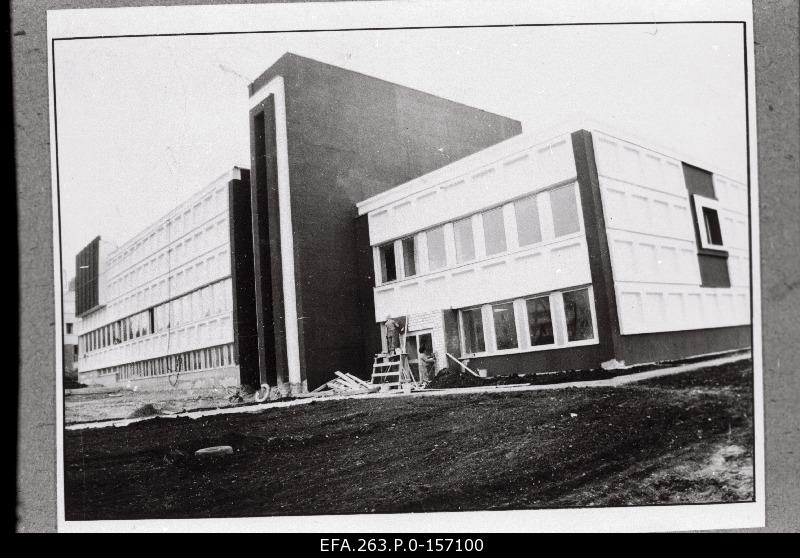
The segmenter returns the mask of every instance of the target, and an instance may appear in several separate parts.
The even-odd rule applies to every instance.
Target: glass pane
[[[396,280],[396,270],[394,250],[394,244],[390,243],[379,248],[381,264],[382,283]]]
[[[516,217],[519,246],[525,246],[542,241],[537,199],[534,195],[520,200],[514,203]]]
[[[469,310],[461,311],[465,347],[464,352],[468,354],[484,352],[485,348],[484,334],[483,330],[481,308],[477,308]]]
[[[570,184],[556,189],[550,192],[550,200],[553,218],[554,232],[556,237],[578,232],[580,229],[574,185]]]
[[[532,346],[554,344],[554,339],[550,306],[548,297],[542,297],[526,301],[528,316],[530,340]]]
[[[594,338],[588,289],[582,289],[580,290],[567,292],[563,293],[564,308],[567,330],[568,341],[576,341],[590,339]]]
[[[706,231],[706,237],[709,244],[721,246],[723,244],[719,219],[717,211],[711,208],[703,207],[702,209]]]
[[[406,352],[410,361],[416,361],[418,357],[417,344],[417,336],[408,336],[406,339]]]
[[[510,302],[492,306],[496,341],[498,350],[511,349],[518,348],[514,305]]]
[[[416,259],[415,240],[412,236],[402,240],[404,267],[404,273],[405,277],[410,277],[416,275]]]
[[[471,217],[454,222],[454,227],[456,258],[457,264],[473,260],[475,256],[473,229]]]
[[[483,224],[486,249],[486,255],[492,255],[506,251],[506,242],[503,209],[504,208],[500,207],[483,213]]]
[[[442,226],[426,232],[429,267],[431,271],[446,267],[446,257],[444,237],[444,230]]]

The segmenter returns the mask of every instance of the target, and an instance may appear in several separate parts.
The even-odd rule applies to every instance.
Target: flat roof
[[[498,143],[487,148],[359,202],[356,205],[358,217],[437,186],[470,172],[474,172],[482,167],[492,165],[504,158],[533,147],[545,145],[579,130],[602,133],[637,146],[700,168],[732,181],[744,184],[746,180],[731,178],[730,174],[717,170],[693,157],[673,149],[650,143],[632,134],[616,130],[613,126],[584,117],[573,117],[549,129],[534,133],[523,133]]]

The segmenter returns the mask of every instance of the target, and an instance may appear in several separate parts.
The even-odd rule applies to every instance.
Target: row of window
[[[582,228],[576,184],[570,184],[529,196],[510,203],[481,212],[378,247],[378,254],[380,262],[380,283],[385,283],[427,272],[431,272],[473,261],[480,257],[498,255],[514,248],[530,246],[548,240],[579,232]],[[452,226],[453,254],[449,258],[445,233]],[[426,255],[423,259],[419,256],[422,242]]]
[[[99,375],[117,375],[117,380],[158,376],[230,366],[234,364],[232,344],[195,350],[177,354],[100,369]]]
[[[183,211],[173,216],[150,234],[127,247],[114,258],[110,265],[126,267],[140,260],[149,254],[165,246],[172,240],[178,238],[227,208],[227,191],[223,186],[205,196]]]
[[[595,332],[592,292],[590,287],[557,292],[459,310],[459,321],[463,354],[469,355],[560,346],[595,340]]]
[[[226,280],[209,285],[168,302],[150,308],[146,310],[91,331],[78,338],[83,354],[151,334],[157,333],[211,316],[231,311],[231,279]]]
[[[199,230],[167,251],[154,256],[111,280],[109,284],[110,298],[114,298],[142,284],[168,272],[176,266],[181,265],[226,241],[228,232],[227,219],[221,219],[214,223],[209,225],[203,230]]]

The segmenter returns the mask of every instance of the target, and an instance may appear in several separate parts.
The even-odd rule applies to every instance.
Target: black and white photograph
[[[585,3],[431,1],[61,10],[48,12],[54,255],[58,315],[59,530],[91,530],[386,529],[391,530],[666,530],[764,525],[763,427],[757,194],[753,101],[751,5],[740,1],[669,9],[660,4],[623,2],[602,11]]]

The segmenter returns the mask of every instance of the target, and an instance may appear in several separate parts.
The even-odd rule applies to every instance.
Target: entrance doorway
[[[409,365],[416,380],[420,382],[420,371],[419,354],[426,351],[432,351],[432,332],[429,330],[422,330],[424,331],[408,332],[406,339],[406,352],[408,356]]]

